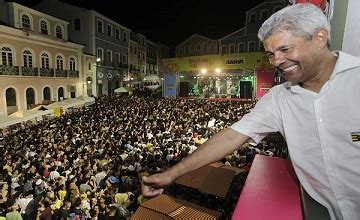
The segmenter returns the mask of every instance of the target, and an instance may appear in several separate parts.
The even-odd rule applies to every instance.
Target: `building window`
[[[209,48],[208,49],[208,44],[209,43],[205,42],[203,44],[203,50],[204,52],[208,52]]]
[[[191,50],[189,51],[194,52],[195,52],[195,48],[196,50],[195,45],[196,44],[192,44],[191,46]]]
[[[25,50],[23,53],[23,66],[26,67],[33,67],[33,57],[30,51],[29,50]]]
[[[31,28],[30,20],[29,16],[25,15],[22,15],[22,28],[30,30]]]
[[[43,90],[43,96],[44,100],[51,100],[51,92],[49,87],[45,87]]]
[[[130,46],[130,53],[133,53],[133,46]]]
[[[256,13],[252,13],[251,15],[250,13],[249,19],[249,23],[255,23],[256,21]]]
[[[238,52],[241,53],[245,52],[245,43],[241,42],[243,43],[239,43],[238,46]]]
[[[98,48],[97,51],[97,58],[100,58],[102,61],[104,59],[103,54],[103,49],[102,48]]]
[[[120,53],[115,53],[115,60],[117,63],[121,63],[121,60]]]
[[[108,36],[112,36],[113,35],[112,31],[113,33],[112,29],[113,31],[112,27],[113,26],[108,24],[107,27],[107,34]]]
[[[62,27],[58,25],[57,27],[56,25],[56,36],[57,38],[61,38],[62,39],[63,38],[63,34]]]
[[[63,70],[63,57],[59,55],[56,57],[56,69],[60,69]]]
[[[127,55],[123,54],[122,55],[122,62],[123,64],[127,64],[128,62],[128,60]]]
[[[45,68],[48,69],[50,68],[49,62],[49,58],[48,54],[44,53],[41,55],[41,67],[45,69]]]
[[[189,54],[189,47],[187,45],[185,48],[185,55]]]
[[[81,20],[79,19],[74,19],[74,30],[81,30]]]
[[[214,45],[212,43],[210,46],[210,52],[214,52]]]
[[[76,69],[76,62],[74,57],[71,57],[69,60],[69,69],[75,71]]]
[[[98,32],[103,33],[104,33],[104,25],[103,21],[99,20],[97,22],[97,28]]]
[[[231,44],[229,47],[229,53],[231,54],[236,52],[235,49],[235,44]]]
[[[46,21],[42,20],[41,23],[41,29],[40,27],[41,31],[39,31],[43,34],[49,35],[48,34],[48,25]]]
[[[250,41],[249,43],[248,41],[248,52],[254,52],[255,50],[255,42],[254,41]]]
[[[62,30],[61,26],[57,25],[55,29],[56,34],[55,32],[55,34],[57,38],[61,38],[62,40],[63,37]]]
[[[13,53],[10,48],[6,47],[3,47],[1,50],[1,54],[2,58],[1,61],[2,61],[1,65],[13,66]]]
[[[123,41],[126,42],[127,42],[127,33],[125,31],[123,34]]]
[[[179,49],[179,55],[182,56],[183,54],[183,49]]]
[[[196,49],[197,52],[200,52],[201,50],[201,45],[202,44],[198,43]]]
[[[108,62],[112,62],[113,58],[112,60],[112,51],[108,50],[107,51],[106,58]]]
[[[8,88],[6,91],[6,106],[8,107],[12,106],[16,106],[16,93],[15,89],[11,88]]]
[[[119,29],[115,29],[115,37],[116,39],[120,39],[120,30]]]
[[[227,54],[228,53],[227,49],[227,45],[222,45],[221,50],[222,55],[223,54]]]

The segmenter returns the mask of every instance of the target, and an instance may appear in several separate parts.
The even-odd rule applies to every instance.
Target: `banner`
[[[163,97],[174,98],[178,97],[177,96],[177,83],[176,74],[174,73],[169,73],[164,75],[164,84],[163,93]]]
[[[264,69],[258,69],[257,72],[256,97],[258,100],[267,93],[274,84],[275,76],[273,71],[271,71]]]

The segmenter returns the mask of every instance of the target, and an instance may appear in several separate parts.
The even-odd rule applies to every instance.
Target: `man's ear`
[[[319,49],[321,49],[325,47],[327,47],[328,37],[329,34],[327,30],[323,29],[318,30],[314,35],[313,38],[318,46]]]

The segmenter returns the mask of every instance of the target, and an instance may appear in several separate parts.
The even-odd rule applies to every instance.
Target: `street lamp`
[[[96,96],[99,96],[99,79],[98,81],[99,76],[98,76],[99,74],[98,73],[99,63],[101,62],[101,58],[99,57],[97,57],[96,60],[96,80],[97,78],[96,83]],[[102,95],[102,92],[101,93]]]

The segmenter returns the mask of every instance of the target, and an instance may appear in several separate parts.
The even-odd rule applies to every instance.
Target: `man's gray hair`
[[[260,41],[264,41],[274,33],[284,31],[288,31],[295,36],[302,37],[309,40],[311,39],[315,33],[321,29],[324,29],[328,31],[328,45],[330,41],[330,34],[331,26],[322,10],[316,6],[310,3],[301,3],[286,7],[270,16],[262,25],[259,30],[258,35]]]

